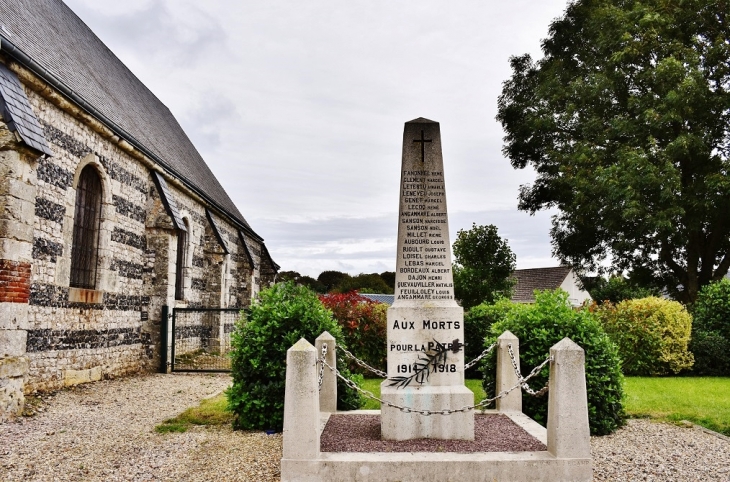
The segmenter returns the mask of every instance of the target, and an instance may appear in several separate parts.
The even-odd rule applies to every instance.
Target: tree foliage
[[[286,282],[290,281],[302,286],[305,286],[318,293],[325,293],[326,291],[325,285],[317,280],[309,276],[303,275],[295,271],[282,271],[277,274],[276,282]]]
[[[459,230],[453,245],[454,259],[453,272],[455,295],[461,302],[464,308],[470,308],[484,302],[490,303],[499,298],[510,298],[512,288],[515,282],[510,276],[515,269],[515,256],[507,242],[498,235],[497,228],[493,225],[479,226],[474,223],[470,230]]]
[[[609,262],[612,271],[630,271],[633,278],[666,289],[681,301],[693,302],[701,286],[725,276],[730,266],[730,222],[726,219],[730,203],[729,152],[730,90],[730,30],[727,0],[578,0],[570,3],[563,17],[554,21],[542,46],[544,57],[536,62],[528,55],[511,58],[512,77],[504,83],[497,117],[506,131],[504,152],[515,168],[534,167],[538,174],[534,184],[521,187],[519,208],[533,213],[541,209],[558,208],[551,232],[555,254],[578,269],[599,270]]]
[[[361,273],[359,275],[342,279],[330,292],[345,293],[352,291],[357,291],[361,293],[373,293],[392,294],[394,291],[378,273],[365,274]]]
[[[724,279],[718,282],[712,283],[702,288],[697,300],[692,306],[693,322],[690,349],[695,357],[694,373],[700,375],[711,375],[730,376],[730,323],[730,280]]]
[[[625,300],[644,298],[659,295],[658,290],[639,286],[634,282],[619,275],[620,276],[610,276],[607,278],[600,277],[585,287],[589,292],[593,300],[598,304],[602,304],[606,302],[615,304]],[[584,285],[588,284],[584,282]]]
[[[329,292],[336,288],[343,280],[350,278],[349,274],[343,272],[331,270],[327,270],[320,273],[317,280],[325,285],[325,292]]]

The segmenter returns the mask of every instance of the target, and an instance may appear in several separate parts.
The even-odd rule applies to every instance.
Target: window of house
[[[89,165],[82,170],[77,186],[73,235],[70,286],[88,289],[94,289],[96,285],[99,237],[101,213],[102,186],[100,177],[94,168]]]
[[[186,230],[177,229],[177,254],[176,267],[175,290],[175,300],[184,300],[184,288],[186,264],[187,257],[189,225],[187,219],[183,219]]]

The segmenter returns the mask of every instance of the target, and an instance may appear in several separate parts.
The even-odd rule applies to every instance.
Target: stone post
[[[318,379],[316,367],[317,353],[315,347],[302,338],[287,351],[287,360],[284,417],[283,442],[283,460],[312,460],[319,458],[320,446],[319,416],[320,418]]]
[[[337,409],[337,377],[335,373],[325,366],[323,373],[323,377],[321,389],[319,392],[319,405],[320,411],[334,413]],[[326,361],[331,367],[336,367],[336,339],[325,330],[315,341],[315,346],[318,361],[321,357],[322,347],[326,342],[327,346]],[[319,376],[320,365],[318,362],[317,367],[317,376]]]
[[[509,353],[508,347],[511,343],[517,365],[519,366],[519,339],[509,331],[505,331],[497,340],[497,369],[495,395],[503,391],[514,387],[518,382],[518,378],[515,372]],[[522,412],[522,392],[521,388],[517,388],[504,397],[497,400],[496,405],[497,410],[501,412]]]
[[[585,358],[584,350],[567,337],[552,347],[550,351],[553,360],[550,364],[547,433],[548,442],[547,446],[548,452],[558,458],[567,458],[574,459],[591,457],[585,372],[584,364]]]

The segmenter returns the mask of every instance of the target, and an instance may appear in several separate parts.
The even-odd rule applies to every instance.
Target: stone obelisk
[[[459,408],[473,404],[473,394],[464,384],[464,339],[463,310],[455,301],[454,294],[440,130],[439,123],[422,118],[405,123],[402,156],[395,299],[387,314],[387,379],[381,384],[381,397],[387,402],[419,410],[439,411]],[[383,439],[400,440],[423,438],[474,440],[474,411],[445,415],[425,415],[406,412],[381,404],[381,431]]]

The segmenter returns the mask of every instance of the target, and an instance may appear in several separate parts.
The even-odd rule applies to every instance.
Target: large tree
[[[512,78],[504,83],[497,117],[506,131],[504,152],[515,168],[535,167],[537,178],[532,185],[521,186],[518,208],[533,213],[540,209],[557,208],[551,233],[555,255],[582,271],[628,271],[633,279],[664,288],[681,301],[693,302],[701,286],[723,277],[730,267],[730,186],[728,154],[730,107],[730,34],[728,1],[688,0],[577,0],[569,5],[563,17],[554,21],[542,46],[544,57],[534,62],[529,55],[511,58]]]
[[[470,230],[459,230],[456,239],[453,244],[454,257],[453,272],[455,295],[464,308],[470,308],[484,302],[494,302],[497,298],[510,297],[515,282],[511,275],[515,269],[515,257],[506,240],[502,239],[498,234],[497,228],[493,225],[479,226],[474,223]]]

